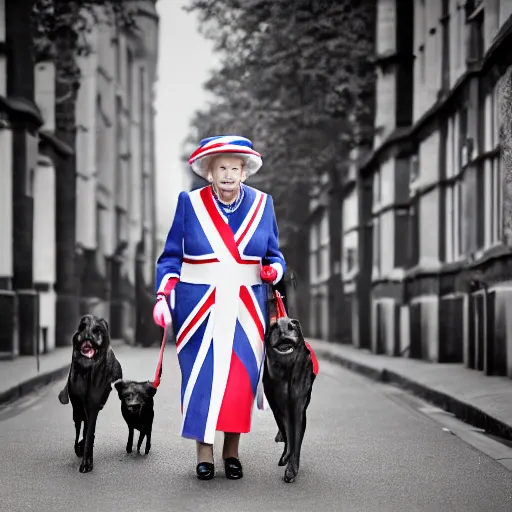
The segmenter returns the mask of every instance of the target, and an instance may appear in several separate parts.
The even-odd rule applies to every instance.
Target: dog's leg
[[[93,451],[95,436],[95,431],[97,419],[99,412],[99,408],[95,407],[91,407],[88,411],[87,418],[87,431],[85,435],[85,441],[83,459],[79,469],[80,473],[85,473],[89,472],[93,470]]]
[[[79,440],[82,424],[81,420],[77,420],[79,421],[75,421],[75,430],[76,432],[74,448],[76,456],[78,457],[82,457],[83,455],[83,450],[84,446],[83,439],[81,443]]]
[[[280,459],[277,466],[284,466],[288,463],[290,456],[290,449],[291,447],[290,442],[292,438],[290,430],[294,427],[291,424],[292,418],[289,412],[289,407],[284,407],[282,413],[280,417],[280,421],[276,420],[278,424],[280,433],[281,433],[284,443],[284,448]]]
[[[126,452],[128,453],[132,453],[133,445],[134,429],[130,427],[129,428],[129,432],[128,439],[126,447]]]
[[[279,435],[282,443],[284,441],[284,448],[281,456],[278,463],[278,466],[283,466],[287,463],[289,456],[289,446],[287,432],[288,414],[287,407],[282,408],[278,406],[280,402],[276,400],[273,405],[274,416],[277,425],[279,429],[275,439],[276,442],[280,442],[278,439]]]
[[[137,446],[137,453],[140,454],[140,448],[144,439],[145,435],[146,435],[145,431],[143,431],[141,430],[140,432],[138,441]]]
[[[298,399],[291,409],[292,412],[289,425],[291,430],[288,441],[290,445],[290,457],[285,471],[284,480],[285,482],[290,483],[294,482],[299,470],[300,462],[300,455],[302,442],[305,430],[305,413],[308,401],[308,396],[300,397]]]
[[[149,452],[151,448],[151,441],[152,427],[150,427],[146,435],[146,439],[145,454],[147,455]]]
[[[278,443],[284,442],[284,437],[280,429],[279,429],[277,433],[275,438],[275,442]]]
[[[77,457],[83,457],[84,441],[83,438],[80,443],[79,440],[82,424],[84,419],[82,415],[78,411],[76,408],[73,408],[73,419],[75,426],[75,439],[74,450]],[[84,425],[84,431],[85,429],[85,423]]]

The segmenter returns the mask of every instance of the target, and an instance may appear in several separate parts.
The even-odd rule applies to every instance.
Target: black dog
[[[122,379],[122,368],[115,356],[110,343],[109,328],[106,320],[90,315],[85,315],[80,321],[77,332],[73,335],[73,345],[72,360],[68,380],[64,388],[59,394],[59,400],[63,405],[71,401],[76,432],[74,449],[77,456],[83,458],[79,470],[82,474],[93,470],[93,450],[97,418],[106,403],[111,391],[111,384],[117,380]],[[83,439],[78,442],[83,421]]]
[[[266,357],[264,364],[263,383],[265,394],[279,429],[275,439],[276,442],[285,442],[284,451],[277,465],[282,466],[287,465],[284,477],[285,482],[290,483],[294,481],[299,471],[301,446],[306,428],[306,411],[310,401],[313,383],[316,377],[313,364],[312,355],[303,337],[300,324],[297,320],[285,317],[279,318],[270,326],[265,337]]]
[[[128,441],[126,447],[127,454],[132,452],[133,444],[134,428],[140,432],[137,447],[137,453],[140,454],[140,449],[145,436],[146,438],[145,454],[149,453],[151,446],[151,441],[152,427],[154,416],[154,402],[153,398],[158,390],[148,381],[144,382],[126,381],[119,381],[115,383],[121,403],[121,411],[129,430]]]

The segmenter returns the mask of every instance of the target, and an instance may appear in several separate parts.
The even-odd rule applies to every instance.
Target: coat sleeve
[[[188,196],[187,192],[181,192],[179,196],[174,219],[166,240],[163,251],[157,260],[156,265],[156,279],[155,281],[156,293],[163,292],[168,282],[172,278],[179,278],[180,276],[183,254],[183,243],[185,232],[185,209]]]
[[[266,208],[270,209],[271,223],[266,258],[270,263],[270,265],[276,269],[278,275],[273,284],[277,284],[282,278],[286,270],[286,263],[283,255],[279,247],[279,233],[272,196],[268,195]]]

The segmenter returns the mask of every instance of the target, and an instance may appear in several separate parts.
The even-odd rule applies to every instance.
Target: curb
[[[389,384],[393,384],[433,404],[447,412],[454,414],[457,418],[477,428],[482,429],[491,434],[512,441],[512,426],[505,423],[493,417],[468,403],[451,396],[385,368],[379,369],[373,367],[330,352],[320,348],[314,348],[318,357],[338,364],[356,373],[363,375],[372,380]]]
[[[25,396],[37,390],[65,377],[69,373],[70,362],[69,362],[62,366],[47,372],[43,372],[12,387],[4,391],[0,391],[0,407],[13,403]],[[126,345],[124,341],[120,339],[111,340],[111,345],[114,349]]]
[[[6,391],[0,392],[0,406],[11,404],[30,393],[66,376],[69,371],[69,362],[66,365],[51,371],[38,375],[8,389]]]

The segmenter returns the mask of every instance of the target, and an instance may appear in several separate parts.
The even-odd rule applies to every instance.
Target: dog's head
[[[110,342],[109,329],[107,321],[92,315],[86,315],[81,318],[79,323],[77,332],[73,335],[73,345],[75,356],[83,360],[94,360],[108,349]]]
[[[157,389],[149,381],[141,382],[126,380],[120,380],[115,383],[115,387],[118,392],[119,398],[129,411],[135,414],[139,414],[146,405],[153,406],[153,397],[155,396]]]
[[[288,355],[293,353],[299,348],[305,346],[305,342],[303,336],[300,324],[298,320],[287,317],[281,317],[269,326],[268,332],[266,338],[267,349],[279,355]]]

